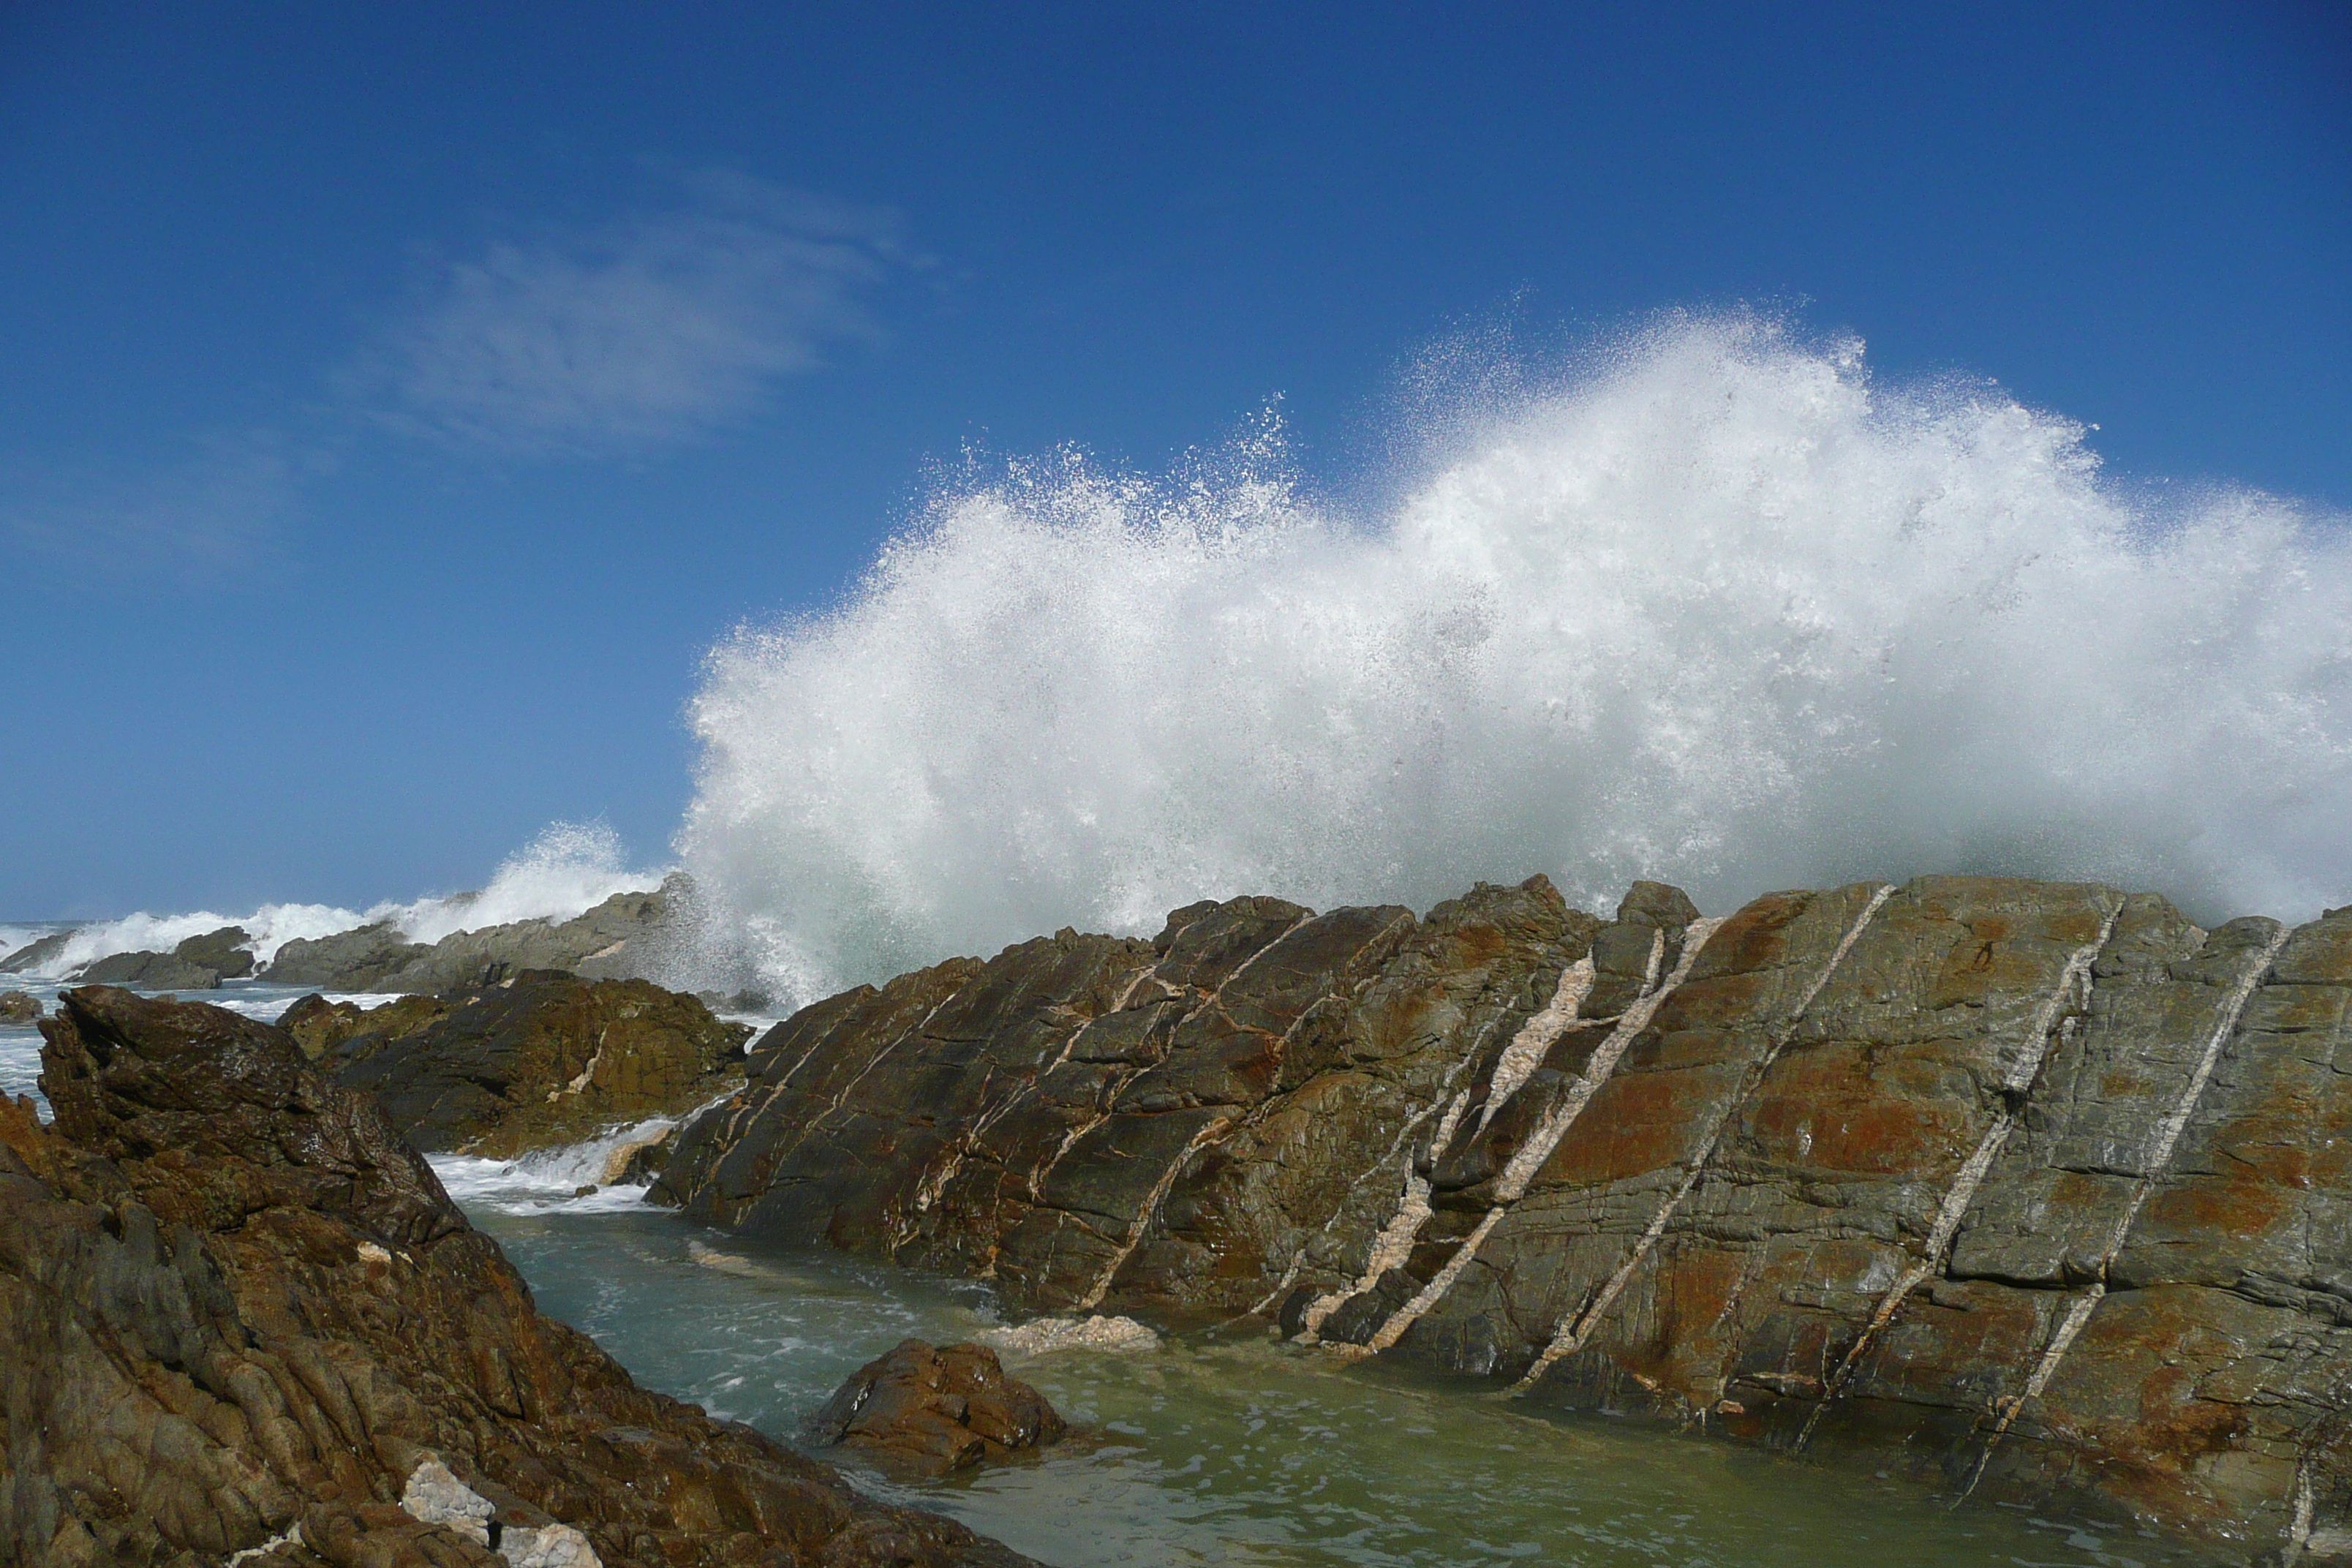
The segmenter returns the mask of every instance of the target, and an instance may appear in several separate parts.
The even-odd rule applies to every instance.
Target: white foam
[[[531,843],[503,860],[488,885],[478,894],[424,900],[395,909],[382,907],[370,912],[370,919],[393,918],[409,941],[430,943],[455,932],[539,919],[567,921],[619,893],[649,890],[660,885],[663,870],[630,868],[619,836],[607,824],[556,822],[542,831]]]
[[[428,1162],[452,1198],[467,1206],[482,1206],[510,1214],[539,1213],[556,1206],[569,1210],[631,1209],[643,1203],[646,1187],[605,1184],[615,1154],[626,1146],[649,1142],[677,1124],[677,1118],[650,1118],[581,1143],[538,1151],[509,1160],[493,1160],[458,1154],[428,1155]],[[579,1188],[596,1185],[596,1192],[576,1197]]]
[[[1267,891],[1315,905],[1391,899],[1423,907],[1469,883],[1548,871],[1578,903],[1605,908],[1635,875],[1673,879],[1717,910],[1767,889],[1948,870],[2088,877],[2167,890],[2203,920],[2252,909],[2298,918],[2352,894],[2352,567],[2344,520],[2241,489],[2162,501],[2102,478],[2082,427],[1979,384],[1897,391],[1873,383],[1855,345],[1809,346],[1769,321],[1665,321],[1565,390],[1522,396],[1452,424],[1434,469],[1387,514],[1356,526],[1303,496],[1272,433],[1162,481],[1129,478],[1067,455],[941,495],[836,612],[736,635],[716,649],[690,716],[702,747],[698,789],[678,842],[714,922],[784,994],[808,996],[1065,924],[1140,933],[1193,898]]]
[[[551,823],[532,842],[502,861],[488,885],[478,893],[425,897],[404,903],[380,903],[362,911],[320,904],[269,904],[245,915],[205,910],[163,915],[142,912],[79,928],[58,953],[27,974],[58,981],[101,957],[123,952],[168,952],[181,942],[232,925],[247,931],[257,967],[268,964],[288,941],[315,939],[388,921],[409,941],[429,943],[457,931],[539,919],[561,921],[582,913],[617,893],[650,890],[661,884],[665,870],[630,868],[618,835],[605,823]],[[17,943],[0,942],[2,954],[47,933],[34,927]],[[0,927],[0,939],[17,931]]]
[[[1073,1350],[1115,1352],[1148,1352],[1159,1349],[1160,1337],[1149,1327],[1125,1316],[1095,1315],[1085,1318],[1043,1318],[1015,1326],[992,1328],[973,1333],[972,1339],[1005,1354],[1030,1357]]]

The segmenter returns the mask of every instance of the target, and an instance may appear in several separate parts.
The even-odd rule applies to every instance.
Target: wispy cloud
[[[610,456],[673,445],[740,423],[766,405],[778,380],[818,368],[833,346],[880,335],[867,302],[896,269],[921,264],[900,246],[893,216],[792,192],[741,174],[713,173],[688,177],[673,205],[631,216],[595,233],[493,244],[476,258],[441,267],[412,313],[391,329],[361,375],[381,417],[401,429],[509,452]]]
[[[121,585],[141,582],[207,583],[248,573],[274,554],[280,532],[297,509],[301,469],[315,460],[290,450],[278,433],[263,431],[204,438],[191,455],[160,463],[138,478],[99,480],[56,476],[41,489],[21,486],[0,497],[0,538],[53,576]]]

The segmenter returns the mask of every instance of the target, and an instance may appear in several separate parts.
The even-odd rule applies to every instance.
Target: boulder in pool
[[[1066,1424],[1035,1388],[1005,1373],[994,1351],[972,1342],[937,1347],[911,1337],[854,1373],[811,1420],[811,1429],[825,1444],[852,1447],[892,1470],[941,1474],[1058,1443],[1067,1433]]]

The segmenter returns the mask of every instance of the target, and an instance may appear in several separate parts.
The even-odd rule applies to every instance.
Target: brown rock
[[[2292,931],[2252,918],[2205,932],[2159,898],[2083,884],[1934,878],[1770,895],[1712,921],[1675,889],[1638,883],[1608,923],[1566,909],[1546,882],[1477,889],[1419,920],[1394,909],[1309,911],[1265,899],[1188,907],[1151,946],[1067,932],[816,1004],[758,1042],[746,1090],[684,1131],[654,1193],[707,1221],[991,1277],[1024,1305],[1265,1317],[1345,1357],[1394,1353],[1499,1380],[1522,1397],[1692,1423],[1733,1437],[1908,1469],[1959,1494],[2184,1528],[2238,1558],[2316,1561],[2352,1539],[2352,909]]]
[[[369,1008],[349,1001],[331,1002],[316,993],[298,999],[278,1018],[276,1026],[293,1037],[308,1058],[315,1061],[365,1036],[383,1042],[406,1037],[448,1014],[452,1003],[432,996],[406,996]]]
[[[688,1111],[740,1081],[744,1026],[717,1020],[698,1000],[637,981],[584,981],[565,973],[533,971],[458,998],[406,1000],[381,1009],[343,1015],[334,1004],[302,1005],[289,1016],[293,1033],[330,1042],[324,1061],[339,1084],[373,1093],[387,1117],[420,1152],[460,1150],[492,1159],[585,1140],[620,1124]]]
[[[37,999],[20,990],[0,992],[0,1025],[14,1026],[27,1026],[38,1021],[43,1010]]]
[[[969,1342],[940,1348],[909,1338],[850,1377],[810,1422],[811,1430],[824,1443],[851,1447],[897,1470],[940,1474],[1059,1442],[1067,1431],[1064,1421],[1037,1390],[1005,1374],[993,1350]]]
[[[45,1129],[27,1100],[0,1105],[0,1380],[8,1409],[0,1561],[29,1564],[215,1563],[258,1548],[276,1567],[500,1563],[486,1545],[491,1525],[561,1547],[574,1532],[604,1565],[1011,1564],[1023,1560],[948,1521],[863,1500],[826,1470],[748,1429],[640,1388],[586,1338],[536,1313],[522,1280],[367,1100],[326,1082],[282,1032],[214,1008],[91,987],[68,992],[47,1023],[43,1086],[58,1119]]]

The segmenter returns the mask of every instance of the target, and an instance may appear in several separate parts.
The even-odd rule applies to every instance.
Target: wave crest
[[[1636,875],[1676,880],[1717,910],[1770,888],[1958,869],[2101,879],[2163,889],[2208,918],[2250,908],[2305,916],[2352,888],[2352,574],[2342,521],[2244,489],[2159,503],[2103,477],[2081,427],[1979,384],[1904,391],[1874,384],[1856,344],[1808,345],[1771,321],[1663,321],[1564,390],[1522,395],[1456,423],[1435,471],[1376,526],[1352,526],[1306,498],[1270,423],[1221,458],[1160,480],[1117,474],[1066,453],[940,496],[835,613],[738,634],[715,650],[690,713],[703,759],[678,847],[719,930],[740,933],[771,984],[800,997],[1066,924],[1141,932],[1192,899],[1260,890],[1316,904],[1391,899],[1422,906],[1470,882],[1549,871],[1573,900],[1602,906]]]

